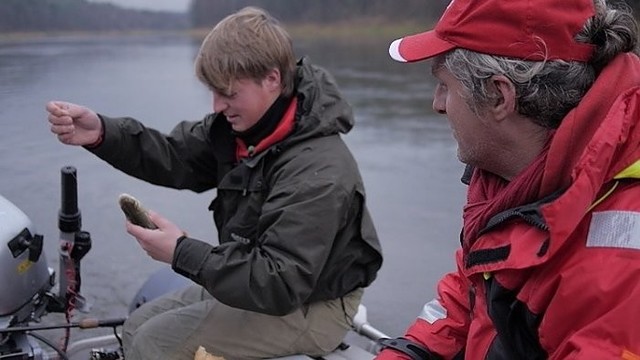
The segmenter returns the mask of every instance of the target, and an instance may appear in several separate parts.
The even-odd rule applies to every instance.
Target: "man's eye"
[[[211,90],[214,94],[215,95],[224,98],[233,98],[237,96],[237,92],[228,92],[223,90],[217,89],[211,89]]]
[[[230,99],[232,99],[237,96],[237,92],[228,93],[226,92],[219,92],[219,96]]]

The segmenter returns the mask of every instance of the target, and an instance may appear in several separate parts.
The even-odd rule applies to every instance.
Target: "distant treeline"
[[[284,23],[304,23],[327,24],[372,19],[391,22],[431,22],[438,18],[450,0],[192,0],[187,14],[156,11],[131,10],[105,3],[93,3],[86,0],[0,0],[0,34],[9,32],[86,31],[132,30],[147,29],[167,30],[210,27],[229,14],[248,5],[258,6],[267,10]],[[636,14],[640,14],[640,0],[609,0],[630,5]]]
[[[207,27],[213,25],[227,15],[243,7],[251,5],[260,7],[265,9],[280,20],[287,23],[311,23],[322,24],[362,19],[381,19],[391,21],[423,21],[437,19],[450,0],[192,0],[190,10],[193,27]]]
[[[324,23],[341,22],[365,18],[387,19],[391,21],[418,20],[431,19],[442,11],[449,0],[192,0],[187,14],[168,12],[131,10],[105,3],[95,3],[84,0],[0,0],[0,33],[39,31],[94,31],[156,29],[177,29],[210,27],[229,14],[243,7],[250,5],[262,7],[284,22],[296,23],[301,22]]]
[[[216,23],[227,15],[245,6],[252,5],[264,8],[280,20],[287,23],[306,23],[327,24],[364,19],[380,19],[384,21],[395,22],[429,23],[437,20],[451,0],[191,0],[190,13],[191,21],[194,27],[208,27]],[[609,2],[629,5],[633,10],[636,16],[640,18],[640,0],[606,0]]]
[[[131,10],[121,8],[110,4],[98,3],[90,3],[85,0],[0,0],[0,33],[16,32],[80,31],[100,31],[123,30],[156,29],[163,30],[184,29],[190,27],[190,21],[188,15],[179,13]]]

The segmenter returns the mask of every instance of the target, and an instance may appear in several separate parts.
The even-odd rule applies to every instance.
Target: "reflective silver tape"
[[[434,299],[424,305],[422,311],[418,317],[432,324],[438,320],[445,319],[447,316],[447,311],[440,303],[437,299]]]
[[[587,247],[605,247],[635,249],[640,249],[640,213],[629,211],[606,211],[602,212],[594,212],[591,221],[587,238]]]

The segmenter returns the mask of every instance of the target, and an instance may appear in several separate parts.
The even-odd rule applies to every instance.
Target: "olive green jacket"
[[[219,246],[187,237],[180,238],[175,250],[172,266],[174,270],[206,288],[216,299],[230,306],[273,315],[284,315],[305,304],[340,297],[357,288],[369,286],[382,263],[381,248],[365,202],[365,192],[356,162],[339,134],[349,132],[354,122],[351,107],[341,96],[333,79],[328,73],[303,59],[298,63],[297,84],[297,107],[294,130],[288,137],[264,151],[239,162],[235,155],[236,144],[230,126],[222,114],[211,114],[200,121],[179,123],[168,136],[145,126],[132,118],[109,118],[101,115],[105,129],[104,143],[90,151],[124,172],[151,183],[178,189],[188,189],[198,192],[216,188],[217,195],[210,206],[218,232]]]

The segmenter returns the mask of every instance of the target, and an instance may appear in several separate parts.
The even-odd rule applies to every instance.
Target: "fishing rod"
[[[74,322],[61,324],[43,325],[12,327],[0,329],[0,333],[18,333],[43,330],[64,329],[76,328],[85,329],[102,328],[106,327],[113,328],[123,325],[126,318],[121,318],[101,320],[93,318],[89,318]]]

